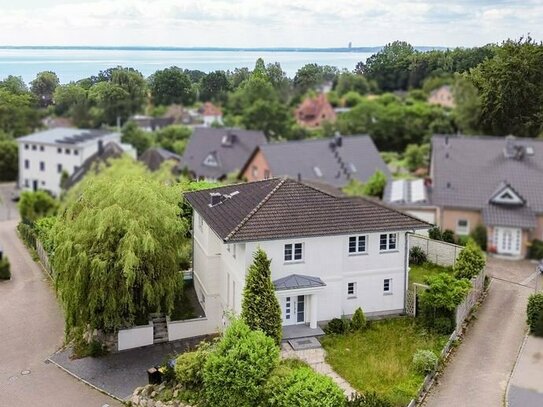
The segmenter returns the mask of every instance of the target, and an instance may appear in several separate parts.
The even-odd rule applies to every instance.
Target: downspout
[[[408,256],[409,250],[409,246],[408,235],[413,234],[414,234],[414,231],[406,231],[405,234],[404,260],[404,271],[403,294],[403,313],[406,314],[407,310],[407,293],[408,287],[407,274],[409,257]]]

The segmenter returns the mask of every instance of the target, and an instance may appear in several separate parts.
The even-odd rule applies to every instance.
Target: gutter
[[[405,232],[405,237],[404,260],[404,273],[403,296],[403,312],[406,313],[407,309],[407,297],[406,293],[408,289],[407,272],[409,257],[408,258],[409,248],[409,244],[408,235],[412,234],[414,235],[415,234],[414,229],[413,231],[409,231]]]

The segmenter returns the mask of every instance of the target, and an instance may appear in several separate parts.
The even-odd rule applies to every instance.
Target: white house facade
[[[25,136],[17,139],[19,146],[19,187],[23,190],[47,190],[57,197],[60,193],[62,173],[72,174],[82,166],[86,159],[97,152],[100,144],[104,145],[112,141],[120,144],[120,133],[115,133],[110,131],[69,128],[55,128]]]
[[[194,209],[193,228],[194,253],[193,266],[195,289],[206,313],[222,314],[228,310],[239,313],[241,308],[245,278],[254,254],[260,246],[271,260],[272,278],[281,307],[284,326],[304,324],[317,329],[317,324],[344,315],[351,315],[359,306],[369,315],[401,314],[404,310],[405,290],[408,279],[407,233],[428,228],[428,224],[371,201],[359,198],[345,198],[335,197],[312,187],[289,179],[272,179],[263,181],[218,188],[186,194]]]

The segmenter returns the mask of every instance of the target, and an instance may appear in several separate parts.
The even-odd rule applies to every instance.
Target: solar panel
[[[421,202],[426,200],[426,195],[424,185],[424,180],[422,179],[419,179],[411,181],[411,202]]]
[[[314,167],[313,168],[313,169],[317,177],[319,177],[319,178],[323,176],[323,174],[320,168],[316,166]]]
[[[400,202],[404,200],[405,180],[395,180],[392,182],[391,189],[391,196],[390,201],[393,202]]]

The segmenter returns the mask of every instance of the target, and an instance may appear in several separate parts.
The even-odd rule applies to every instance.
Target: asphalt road
[[[487,272],[493,279],[488,296],[479,310],[462,343],[447,364],[443,373],[427,398],[424,405],[428,407],[463,407],[502,406],[507,383],[526,332],[525,311],[528,296],[534,292],[535,278],[529,279],[534,273],[535,265],[527,261],[517,261],[499,260],[490,258],[488,263]]]
[[[12,265],[12,280],[0,282],[0,406],[11,406],[100,407],[105,405],[120,406],[118,402],[82,383],[53,365],[45,363],[46,359],[62,345],[64,324],[62,313],[55,298],[51,283],[39,266],[33,261],[16,234],[17,220],[0,222],[0,242]]]

